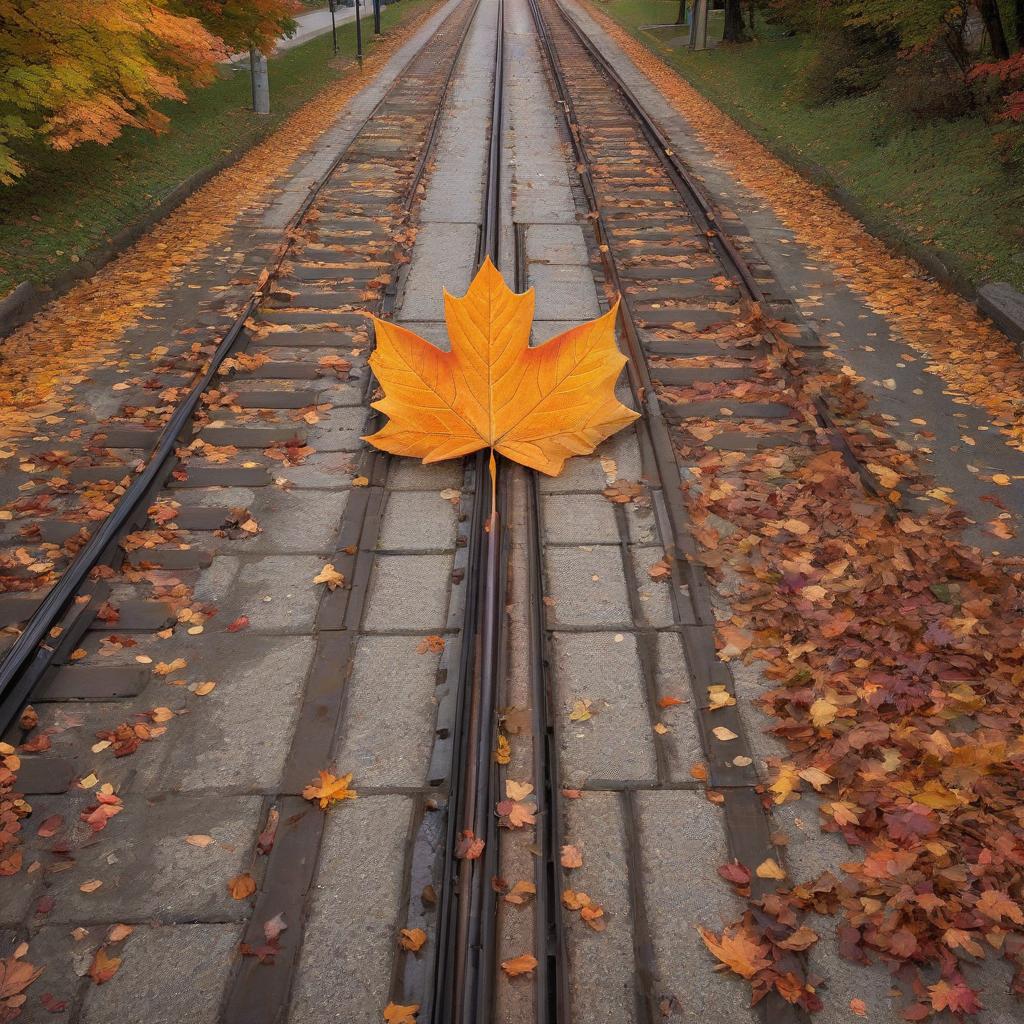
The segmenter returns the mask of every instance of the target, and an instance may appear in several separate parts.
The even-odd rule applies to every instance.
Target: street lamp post
[[[373,4],[374,22],[374,31],[375,35],[381,35],[381,0],[372,0]]]
[[[329,8],[331,17],[333,52],[336,56],[338,52],[338,47],[335,14],[339,0],[329,0]]]
[[[363,52],[361,26],[360,5],[359,0],[355,0],[355,17],[356,31],[357,53],[360,63],[362,62]]]

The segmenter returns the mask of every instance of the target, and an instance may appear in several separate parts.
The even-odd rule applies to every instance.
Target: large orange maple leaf
[[[388,416],[388,424],[364,440],[390,453],[421,458],[426,463],[456,458],[487,448],[523,465],[554,476],[561,472],[568,457],[591,453],[599,443],[638,417],[615,397],[615,381],[627,360],[615,345],[614,328],[617,305],[597,319],[573,328],[533,349],[529,344],[534,305],[533,290],[514,294],[490,260],[486,260],[462,298],[444,292],[445,314],[452,351],[447,353],[401,326],[374,318],[377,345],[369,361],[385,395],[372,406]]]

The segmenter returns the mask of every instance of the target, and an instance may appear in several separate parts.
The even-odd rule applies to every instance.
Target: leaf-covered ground
[[[721,933],[704,935],[712,954],[750,982],[757,997],[772,989],[812,1010],[820,1005],[819,979],[809,975],[802,954],[819,940],[804,918],[810,913],[837,915],[841,954],[856,962],[879,960],[891,967],[904,993],[906,1020],[921,1020],[944,1011],[968,1016],[981,1010],[981,1000],[965,974],[965,965],[991,955],[1011,961],[1015,991],[1024,992],[1024,817],[1021,796],[1024,785],[1024,576],[1019,563],[994,558],[959,541],[964,519],[953,506],[916,516],[871,495],[820,432],[813,446],[776,447],[754,453],[717,451],[699,443],[682,451],[695,470],[688,496],[707,564],[730,586],[730,617],[720,625],[720,656],[758,662],[771,685],[759,702],[789,754],[775,763],[763,799],[777,806],[817,792],[823,830],[841,834],[851,851],[838,876],[827,873],[812,883],[782,887]],[[1011,446],[1020,449],[1024,433],[1019,396],[1024,369],[1009,344],[980,320],[969,305],[922,280],[911,264],[892,255],[817,189],[803,181],[600,13],[595,13],[737,179],[769,204],[808,249],[838,267],[840,275],[921,352],[957,393],[988,410]],[[923,493],[934,487],[841,369],[803,367],[795,350],[781,354],[793,377],[777,397],[794,405],[813,426],[812,396],[823,391],[860,457],[883,486]],[[723,876],[742,892],[755,865],[727,868]],[[764,380],[781,380],[768,364]],[[726,386],[715,397],[737,399]]]

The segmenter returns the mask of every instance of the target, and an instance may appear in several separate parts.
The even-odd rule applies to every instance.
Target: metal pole
[[[270,96],[268,66],[266,57],[257,49],[250,49],[250,62],[252,89],[253,110],[258,114],[270,114]]]
[[[335,4],[335,0],[330,0],[329,7],[331,16],[332,30],[333,53],[337,55],[338,51],[338,47],[336,27],[335,12],[336,8]]]
[[[374,26],[374,31],[375,35],[381,35],[381,0],[373,0]]]
[[[356,31],[357,53],[360,63],[362,62],[363,50],[361,28],[361,20],[359,0],[355,0],[355,17]]]

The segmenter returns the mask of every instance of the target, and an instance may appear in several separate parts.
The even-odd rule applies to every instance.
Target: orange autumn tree
[[[276,40],[283,35],[290,34],[295,30],[295,16],[302,11],[302,4],[297,0],[170,0],[169,7],[173,12],[197,18],[209,31],[223,41],[233,53],[256,48],[268,55],[273,51]]]
[[[212,81],[214,62],[224,56],[224,45],[195,18],[174,12],[168,0],[92,0],[88,3],[54,3],[50,0],[0,0],[0,183],[8,184],[25,172],[12,144],[40,141],[63,151],[88,140],[107,145],[129,126],[158,131],[165,127],[168,119],[154,107],[162,99],[185,99],[184,86]]]

